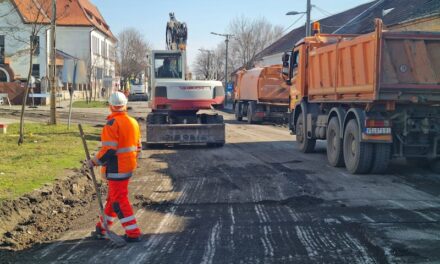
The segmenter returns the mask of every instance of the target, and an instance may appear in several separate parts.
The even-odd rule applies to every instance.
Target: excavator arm
[[[170,20],[167,24],[166,31],[166,42],[167,50],[175,50],[186,51],[186,46],[187,42],[188,32],[186,23],[179,22],[175,17],[174,13],[170,13],[169,16],[170,16]]]

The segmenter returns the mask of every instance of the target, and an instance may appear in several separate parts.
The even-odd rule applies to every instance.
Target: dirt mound
[[[85,214],[89,205],[94,199],[95,193],[91,179],[88,177],[84,176],[84,169],[67,172],[68,176],[55,181],[54,184],[45,186],[42,188],[15,200],[6,201],[0,202],[0,250],[22,250],[35,244],[56,239],[70,226],[70,222],[80,216]]]

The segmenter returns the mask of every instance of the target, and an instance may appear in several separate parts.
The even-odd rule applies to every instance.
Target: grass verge
[[[108,102],[104,101],[92,101],[88,103],[85,101],[74,101],[72,105],[73,108],[104,108],[108,107]]]
[[[8,128],[8,134],[4,135],[0,135],[0,200],[13,199],[30,192],[54,181],[57,177],[61,176],[66,169],[72,169],[82,167],[80,161],[85,159],[83,147],[78,130],[75,126],[68,130],[65,125],[50,126],[43,124],[25,124],[25,140],[22,146],[17,146],[19,126],[18,124],[11,124]],[[98,147],[100,129],[88,126],[83,126],[87,137],[89,148],[92,151]]]

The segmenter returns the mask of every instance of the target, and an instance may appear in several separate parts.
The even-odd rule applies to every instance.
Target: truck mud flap
[[[179,124],[175,125],[163,124],[158,125],[156,124],[149,124],[147,127],[147,144],[200,144],[204,143],[213,144],[225,144],[225,124]]]

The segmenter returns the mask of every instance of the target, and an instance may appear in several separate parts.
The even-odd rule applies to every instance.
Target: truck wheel
[[[153,114],[152,121],[154,122],[151,124],[166,124],[167,122],[166,115],[158,114]]]
[[[433,172],[438,173],[440,174],[440,159],[436,159],[431,161],[430,162],[430,168]]]
[[[216,123],[219,124],[223,124],[224,122],[224,117],[221,115],[217,115],[216,118]]]
[[[153,122],[153,114],[148,114],[147,116],[147,120],[146,121],[147,125],[154,123]]]
[[[374,146],[373,151],[374,155],[372,163],[372,167],[370,172],[373,174],[381,174],[385,173],[388,167],[389,162],[391,158],[391,145],[389,144],[374,144]]]
[[[237,121],[242,121],[243,117],[241,115],[241,103],[237,102],[235,105],[235,117]]]
[[[299,150],[304,153],[310,153],[314,152],[316,141],[315,139],[308,139],[306,135],[306,129],[304,126],[303,116],[301,113],[296,124],[296,140],[299,147]]]
[[[252,118],[254,114],[255,110],[254,108],[255,108],[254,104],[251,102],[248,103],[247,116],[247,120],[249,124],[253,124],[255,123]]]
[[[223,116],[219,115],[206,115],[205,120],[206,120],[206,124],[220,124],[224,123],[224,121]]]
[[[342,167],[346,164],[344,164],[343,149],[343,142],[340,136],[340,127],[339,123],[338,118],[334,117],[330,120],[327,130],[327,136],[326,134],[327,141],[327,155],[328,161],[332,166],[337,167]]]
[[[371,143],[364,143],[359,140],[361,136],[359,132],[359,128],[356,120],[352,119],[348,123],[344,133],[343,148],[344,160],[348,171],[353,174],[363,174],[368,173],[371,167],[373,158],[373,147]]]

